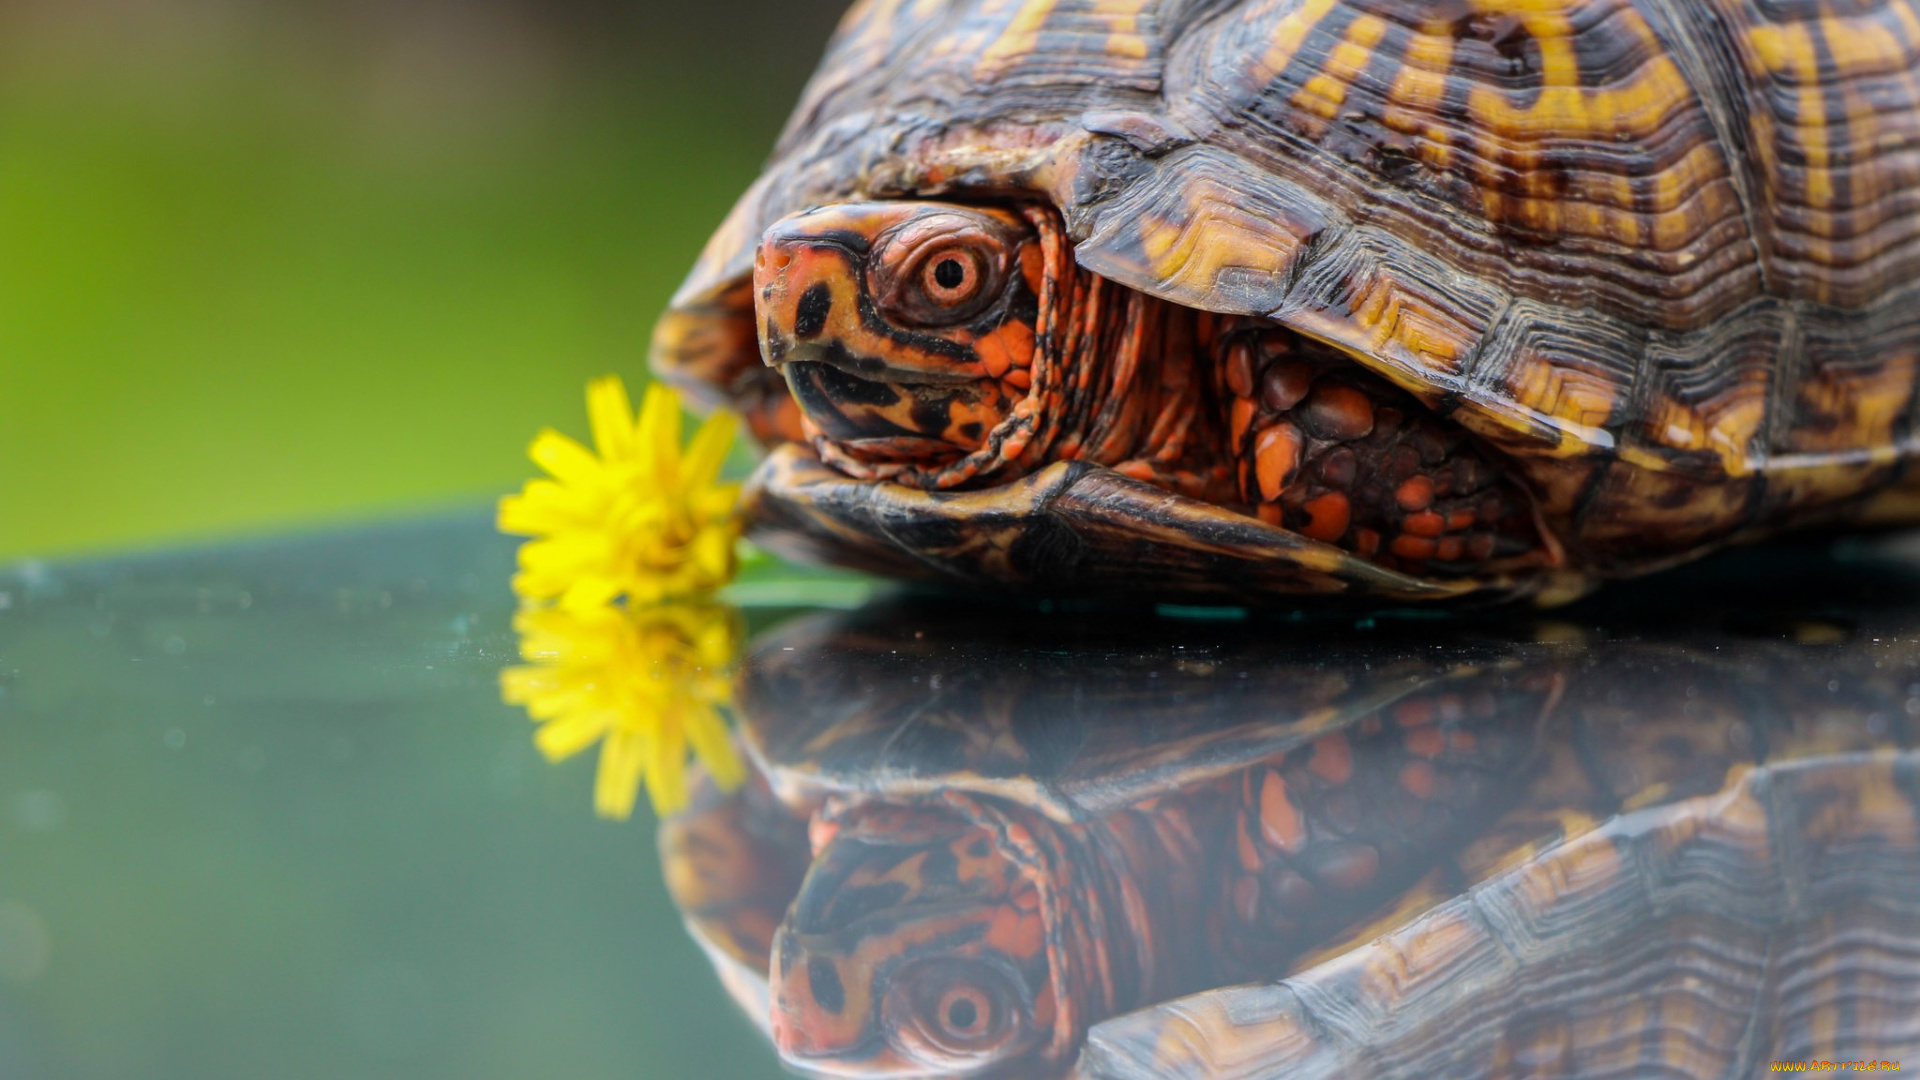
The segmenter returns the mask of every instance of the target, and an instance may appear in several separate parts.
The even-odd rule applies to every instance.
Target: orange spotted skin
[[[1006,483],[1048,462],[1084,460],[1210,502],[1230,501],[1231,491],[1205,379],[1196,379],[1192,314],[1075,271],[1055,216],[1036,206],[1019,215],[953,204],[897,202],[838,206],[789,217],[768,231],[757,254],[755,278],[761,353],[783,375],[806,418],[803,428],[820,460],[852,477],[936,490]]]
[[[1348,926],[1356,910],[1366,910],[1410,887],[1436,865],[1436,857],[1475,834],[1507,808],[1519,791],[1510,774],[1530,757],[1533,714],[1521,713],[1524,723],[1500,713],[1515,709],[1521,694],[1468,685],[1404,701],[1389,710],[1361,718],[1347,730],[1330,733],[1272,763],[1243,772],[1234,811],[1234,855],[1220,864],[1224,879],[1215,891],[1231,900],[1222,925],[1222,955],[1233,957],[1245,979],[1282,969],[1310,943],[1326,940]],[[1545,697],[1544,686],[1536,684],[1521,691]]]
[[[1211,348],[1218,355],[1216,393],[1227,405],[1230,445],[1238,463],[1239,499],[1253,513],[1308,538],[1358,553],[1385,567],[1421,575],[1463,576],[1547,558],[1530,498],[1471,437],[1431,413],[1410,396],[1351,363],[1335,351],[1263,322],[1224,320]]]
[[[1054,207],[1077,270],[1101,280],[1106,325],[1139,308],[1133,292],[1195,314],[1192,332],[1205,338],[1215,316],[1283,329],[1402,393],[1523,493],[1539,556],[1523,566],[1502,556],[1521,537],[1505,520],[1461,526],[1372,522],[1349,495],[1344,551],[1430,583],[1472,581],[1479,596],[1564,599],[1604,578],[1629,576],[1796,526],[1919,520],[1920,298],[1920,9],[1913,1],[1495,0],[960,1],[866,0],[850,11],[763,174],[716,234],[655,333],[655,369],[712,401],[733,401],[770,442],[812,438],[757,364],[752,264],[767,229],[807,207],[944,199],[1007,213]],[[1231,356],[1205,351],[1164,368],[1197,383],[1232,377],[1240,391],[1187,437],[1209,439],[1248,518],[1272,528],[1267,559],[1295,560],[1298,539],[1335,535],[1342,511],[1327,491],[1290,504],[1287,480],[1314,448],[1245,415],[1266,389],[1285,400],[1285,378],[1257,387]],[[889,479],[859,491],[785,486],[777,468],[761,487],[774,542],[872,566],[843,497],[917,506]],[[1209,468],[1168,468],[1138,444],[1104,467],[1214,505]],[[941,562],[907,543],[898,554],[930,575],[1036,590],[1046,577]],[[1139,522],[1135,549],[1204,548],[1209,532],[1158,519]],[[1191,391],[1170,392],[1130,429],[1176,436]],[[1223,594],[1298,576],[1239,571],[1239,556],[1220,564]],[[1319,406],[1328,422],[1363,420],[1351,400]],[[1365,589],[1354,579],[1345,591],[1405,601],[1423,589]],[[1103,539],[1079,532],[1083,558],[1109,558]],[[1074,580],[1118,577],[1094,567]]]

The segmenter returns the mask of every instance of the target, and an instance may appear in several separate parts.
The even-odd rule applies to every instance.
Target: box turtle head
[[[1037,1058],[1057,1060],[1079,1044],[1087,1010],[1108,997],[1083,957],[1106,946],[1093,938],[1105,915],[1099,892],[1074,889],[1071,880],[1055,880],[1084,864],[1087,852],[1069,850],[1073,838],[1016,808],[958,794],[930,801],[840,800],[813,818],[814,860],[772,942],[768,1026],[784,1060],[813,1074],[856,1076],[976,1076]]]
[[[773,451],[749,491],[756,533],[773,548],[895,574],[1038,589],[1240,599],[1313,592],[1395,601],[1531,595],[1548,600],[1802,522],[1913,519],[1920,504],[1901,486],[1920,450],[1920,198],[1920,50],[1911,3],[1755,6],[1728,0],[1558,0],[1543,4],[1330,0],[1326,3],[1051,0],[1028,4],[868,0],[850,11],[764,173],[714,237],[654,335],[654,369],[708,402],[738,408]]]
[[[821,207],[783,220],[766,230],[756,255],[754,282],[761,356],[784,377],[825,460],[856,479],[891,479],[934,491],[953,488],[1005,464],[1015,432],[1030,432],[1039,409],[1026,399],[1031,388],[1041,292],[1047,285],[1044,254],[1033,227],[1017,213],[935,202],[902,201]]]

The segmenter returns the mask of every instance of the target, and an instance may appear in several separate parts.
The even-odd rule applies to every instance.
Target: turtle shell
[[[779,218],[816,204],[907,197],[1045,201],[1060,210],[1079,265],[1117,283],[1192,309],[1264,318],[1346,355],[1498,452],[1526,484],[1568,567],[1585,574],[1632,574],[1737,538],[1809,521],[1913,519],[1920,506],[1906,489],[1920,358],[1920,10],[1906,0],[1752,3],[1747,0],[1552,0],[1542,3],[1297,0],[865,0],[849,12],[762,175],[713,238],[655,333],[655,366],[664,376],[739,404],[781,402],[759,425],[770,441],[794,436],[799,422],[776,377],[757,363],[749,276],[760,235]],[[1319,592],[1347,586],[1410,599],[1458,594],[1316,568],[1342,582],[1256,582],[1255,587]],[[900,540],[894,571],[937,558]],[[1244,558],[1230,540],[1211,551],[1216,563]]]
[[[747,745],[773,790],[790,805],[811,806],[821,798],[879,790],[898,795],[961,791],[1020,802],[1062,823],[1090,821],[1159,795],[1193,788],[1336,733],[1411,696],[1460,701],[1489,694],[1481,707],[1520,711],[1542,699],[1543,686],[1518,678],[1519,661],[1503,643],[1463,641],[1440,657],[1423,654],[1402,637],[1356,639],[1338,664],[1326,664],[1324,639],[1252,640],[1236,622],[1208,632],[1185,623],[1117,628],[1065,617],[1009,626],[1003,612],[958,610],[920,601],[814,616],[774,631],[757,644],[737,691]]]
[[[1430,626],[1292,632],[1238,623],[1127,634],[1078,618],[1039,619],[1016,631],[992,614],[893,606],[793,623],[760,639],[741,675],[742,735],[760,778],[734,797],[712,793],[661,829],[670,887],[729,984],[797,1068],[833,1075],[1160,1076],[1352,1075],[1735,1076],[1771,1059],[1896,1059],[1920,1048],[1920,765],[1907,704],[1920,667],[1908,614],[1856,606],[1842,623],[1816,614],[1839,600],[1912,599],[1914,583],[1874,566],[1805,580],[1807,614],[1741,610],[1739,593],[1622,597],[1649,610],[1513,630],[1458,621],[1435,649]],[[893,1042],[924,1050],[910,1009],[948,1000],[912,980],[986,957],[942,952],[974,929],[997,946],[991,962],[1023,979],[1025,996],[981,997],[968,1018],[1018,1014],[1007,1054],[887,1056]]]
[[[1519,1076],[1582,1077],[1750,1075],[1769,1061],[1900,1061],[1920,1047],[1920,866],[1915,849],[1920,752],[1828,752],[1793,739],[1781,749],[1790,760],[1736,771],[1720,791],[1620,814],[1362,944],[1269,985],[1222,988],[1096,1026],[1073,1074],[1078,1077],[1252,1077],[1285,1060],[1289,1077],[1349,1077],[1359,1070],[1388,1077]]]

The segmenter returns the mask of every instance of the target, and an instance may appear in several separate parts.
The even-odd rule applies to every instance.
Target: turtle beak
[[[753,286],[760,348],[764,363],[782,373],[797,404],[819,432],[838,441],[861,444],[883,444],[902,456],[951,450],[918,432],[913,417],[917,398],[910,387],[894,378],[883,361],[853,353],[846,344],[863,336],[859,318],[866,240],[850,229],[823,227],[815,214],[778,223],[767,232],[757,252]]]
[[[868,996],[869,976],[855,957],[832,958],[830,951],[807,948],[807,942],[828,945],[782,926],[773,943],[773,962],[770,974],[770,1032],[784,1061],[819,1075],[862,1075],[870,1069],[856,1064],[878,1047],[865,1045],[874,1037],[868,1026],[872,1011]]]
[[[753,287],[762,360],[773,368],[789,362],[819,359],[823,342],[842,339],[858,327],[861,279],[869,243],[858,229],[860,222],[836,220],[849,215],[818,211],[777,222],[766,231],[756,254]]]
[[[764,364],[780,373],[806,421],[807,432],[832,444],[842,466],[853,469],[941,468],[978,450],[1010,410],[1009,388],[1001,385],[975,353],[976,327],[932,329],[893,321],[869,292],[869,276],[874,258],[885,258],[895,232],[923,215],[955,212],[934,203],[848,203],[813,210],[777,221],[764,232],[756,254],[752,291],[757,336]]]

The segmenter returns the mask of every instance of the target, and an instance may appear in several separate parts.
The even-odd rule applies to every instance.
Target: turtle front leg
[[[1240,498],[1260,520],[1361,555],[1388,567],[1423,574],[1469,573],[1543,548],[1525,493],[1495,467],[1463,431],[1342,354],[1262,319],[1229,322],[1215,340],[1221,399],[1227,402],[1231,455],[1236,464]]]
[[[1273,978],[1316,947],[1342,952],[1342,937],[1367,919],[1403,917],[1419,906],[1445,897],[1406,891],[1476,837],[1526,793],[1526,785],[1514,780],[1536,756],[1539,724],[1557,698],[1559,683],[1552,672],[1499,667],[1458,671],[1418,687],[1396,702],[1241,774],[1229,856],[1220,861],[1220,891],[1227,898],[1220,955],[1228,959],[1219,980]]]

